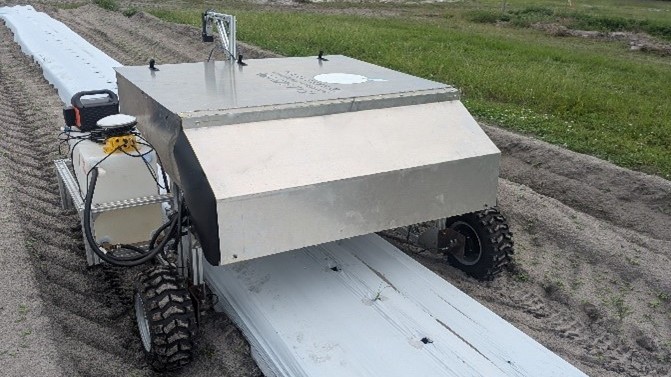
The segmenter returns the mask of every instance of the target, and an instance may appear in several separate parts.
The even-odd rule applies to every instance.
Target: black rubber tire
[[[448,254],[448,262],[453,266],[465,272],[470,276],[480,280],[491,281],[500,273],[511,260],[514,249],[513,237],[505,218],[495,206],[478,212],[453,217],[446,220],[446,227],[453,228],[465,236],[474,231],[477,236],[470,235],[472,240],[467,242],[466,248],[468,253],[469,244],[473,248],[470,260],[466,263],[467,258],[460,260],[452,254]],[[475,251],[480,252],[476,257]]]
[[[148,269],[139,275],[135,287],[135,312],[137,317],[144,314],[144,319],[136,318],[142,339],[142,344],[148,364],[156,371],[169,371],[178,369],[190,363],[193,359],[197,326],[197,322],[191,297],[183,281],[177,274],[175,269],[165,266],[156,266]],[[143,338],[143,324],[147,325],[148,333],[148,339]]]

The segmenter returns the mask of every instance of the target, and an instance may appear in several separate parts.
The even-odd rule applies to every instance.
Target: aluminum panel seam
[[[431,103],[438,102],[459,100],[461,95],[457,92],[442,90],[426,90],[415,94],[421,94],[409,101],[403,94],[391,94],[383,96],[368,96],[299,103],[282,104],[270,106],[243,107],[229,110],[223,114],[218,111],[199,111],[179,113],[184,129],[214,126],[229,125],[282,119],[311,117],[343,113]]]

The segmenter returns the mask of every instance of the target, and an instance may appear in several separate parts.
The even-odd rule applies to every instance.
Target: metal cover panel
[[[265,114],[253,119],[246,118],[241,121],[315,115],[314,108],[320,102],[345,100],[350,107],[355,98],[364,98],[371,103],[368,108],[390,107],[389,98],[395,98],[394,106],[458,98],[458,91],[447,85],[419,78],[343,56],[329,56],[327,61],[320,61],[314,57],[282,58],[249,60],[245,66],[219,61],[184,64],[161,65],[159,71],[154,72],[144,67],[121,67],[116,69],[118,74],[134,84],[143,93],[172,113],[184,119],[185,126],[202,125],[199,123],[213,121],[208,117],[214,117],[219,125],[227,123],[237,123],[240,113],[252,112]],[[333,83],[338,81],[348,82],[336,74],[348,74],[351,83]]]
[[[187,129],[185,133],[213,191],[217,204],[221,258],[221,265],[302,247],[473,211],[495,204],[499,158],[499,152],[459,101],[444,102],[305,118],[295,118],[225,126]]]
[[[460,102],[455,101],[305,118],[275,120],[218,127],[204,127],[184,130],[186,135],[205,173],[217,199],[229,199],[334,181],[342,179],[415,168],[490,154],[499,152]]]
[[[172,180],[181,188],[206,259],[212,264],[224,264],[390,228],[477,210],[495,203],[499,153],[458,100],[458,91],[454,88],[342,56],[329,56],[329,62],[321,62],[314,57],[249,60],[247,67],[228,62],[217,62],[163,65],[155,72],[145,67],[117,67],[121,112],[136,116],[143,136],[152,143]]]

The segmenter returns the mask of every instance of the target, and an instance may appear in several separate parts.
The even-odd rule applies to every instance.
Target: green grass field
[[[671,42],[671,1],[574,0],[571,7],[567,1],[551,0],[508,1],[504,13],[500,1],[485,0],[451,3],[414,5],[410,4],[341,3],[307,4],[301,9],[273,6],[194,4],[193,10],[147,10],[168,21],[200,25],[199,13],[208,6],[237,15],[240,40],[286,55],[298,56],[314,55],[321,49],[330,54],[343,54],[430,79],[454,85],[462,90],[464,103],[479,120],[529,134],[576,151],[591,154],[620,165],[671,178],[671,57],[629,50],[626,42],[551,36],[527,26],[534,22],[554,22],[582,29],[609,31],[644,31],[667,43]],[[508,20],[503,25],[496,20]]]

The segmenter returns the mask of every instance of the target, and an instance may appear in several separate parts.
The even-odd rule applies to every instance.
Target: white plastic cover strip
[[[373,234],[302,249],[221,267],[206,266],[206,280],[220,298],[219,309],[225,311],[245,333],[257,361],[266,375],[294,377],[305,376],[335,377],[378,376],[382,377],[407,376],[508,376],[561,377],[586,375],[465,294],[378,236]]]
[[[0,7],[0,18],[4,20],[6,25],[14,33],[14,39],[21,47],[25,54],[31,56],[42,67],[45,78],[57,89],[59,96],[64,103],[69,105],[72,97],[75,93],[86,90],[108,89],[117,92],[116,77],[113,67],[117,67],[122,65],[92,45],[65,25],[42,12],[38,12],[31,6]]]

